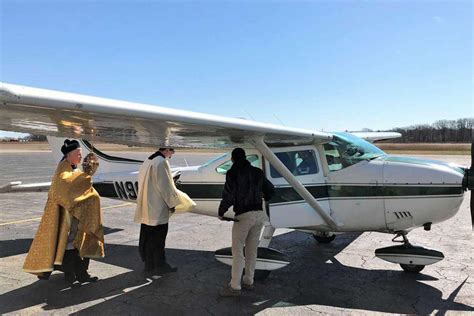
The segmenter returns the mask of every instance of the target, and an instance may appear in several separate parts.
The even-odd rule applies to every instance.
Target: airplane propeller
[[[473,230],[474,230],[474,198],[472,194],[472,191],[474,187],[474,140],[471,144],[471,166],[469,171],[468,172],[468,187],[471,191],[470,205],[471,217],[471,222]]]
[[[471,145],[471,164],[470,168],[466,168],[465,170],[466,172],[464,178],[463,185],[463,189],[466,190],[471,190],[470,208],[472,229],[474,230],[474,198],[472,194],[472,190],[474,189],[474,140]]]

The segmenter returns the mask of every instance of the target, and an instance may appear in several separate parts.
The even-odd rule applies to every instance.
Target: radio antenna
[[[253,120],[255,121],[254,117],[246,110],[244,109],[243,111]]]
[[[275,118],[276,119],[281,123],[279,124],[283,124],[281,125],[286,126],[274,113],[273,115]]]

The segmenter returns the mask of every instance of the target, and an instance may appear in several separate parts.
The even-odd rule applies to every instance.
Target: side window
[[[296,176],[300,176],[319,173],[319,171],[314,150],[300,150],[296,151],[275,153],[281,162],[289,169],[292,174]],[[282,177],[278,171],[272,166],[270,166],[270,173],[272,178],[280,178]]]
[[[340,154],[335,145],[331,143],[326,143],[328,144],[324,144],[324,149],[326,158],[328,165],[330,171],[337,171],[342,169],[343,167],[341,158]]]
[[[216,168],[216,172],[220,174],[225,175],[230,168],[232,167],[233,163],[231,160],[229,160],[220,165]],[[247,155],[246,158],[251,164],[252,166],[256,167],[260,167],[259,161],[259,157],[256,155]]]

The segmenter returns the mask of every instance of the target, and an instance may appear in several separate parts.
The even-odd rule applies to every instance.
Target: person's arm
[[[74,171],[65,163],[61,162],[52,180],[52,186],[55,193],[54,195],[58,204],[59,204],[64,208],[69,211],[79,203],[93,193],[92,186],[92,177],[81,171]]]
[[[233,204],[234,198],[234,192],[233,188],[234,186],[231,178],[229,175],[229,171],[226,175],[226,180],[223,191],[222,195],[222,199],[220,203],[218,211],[219,217],[223,217],[225,213]]]
[[[172,177],[171,172],[166,161],[165,161],[157,165],[157,170],[156,172],[158,188],[161,196],[169,208],[171,210],[175,208],[180,202]]]
[[[274,185],[265,177],[264,176],[263,187],[262,189],[264,198],[265,201],[269,201],[273,196],[275,192]]]

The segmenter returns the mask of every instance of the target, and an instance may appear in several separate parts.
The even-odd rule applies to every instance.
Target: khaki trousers
[[[232,272],[232,277],[230,285],[233,289],[240,290],[241,288],[241,280],[244,266],[245,268],[245,275],[243,279],[244,283],[249,285],[253,284],[254,274],[256,262],[258,245],[263,224],[267,218],[264,211],[258,210],[260,211],[252,211],[244,213],[235,217],[240,222],[234,222],[232,229],[232,253],[233,257]],[[244,255],[244,245],[245,247],[245,258]]]

